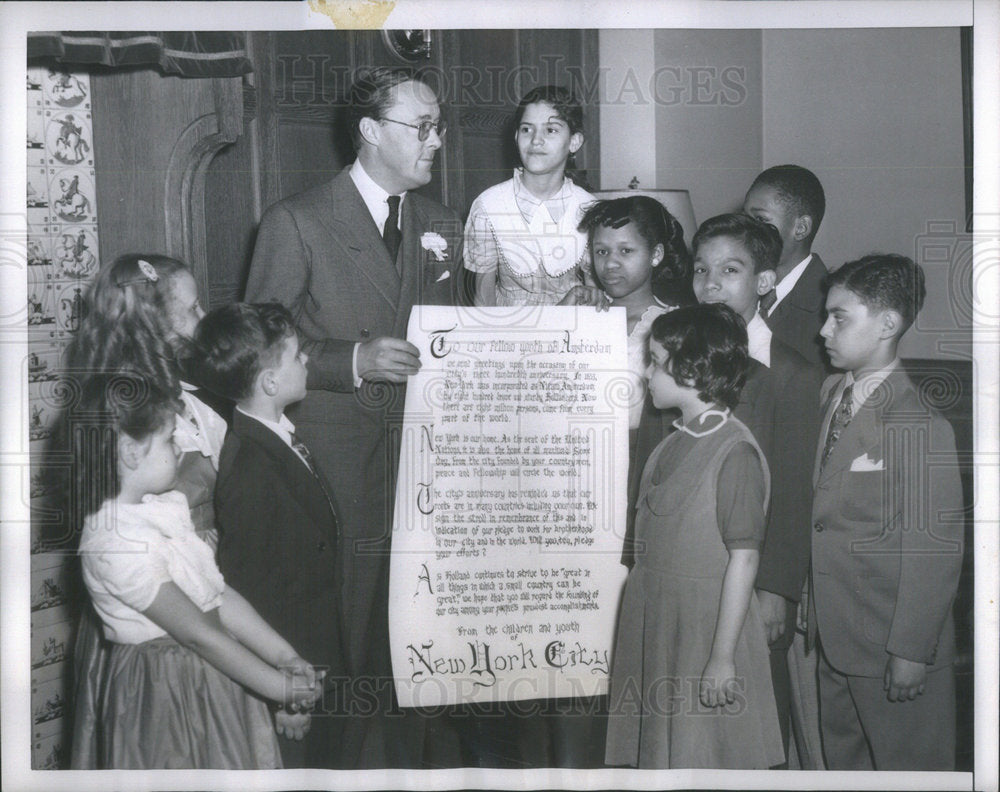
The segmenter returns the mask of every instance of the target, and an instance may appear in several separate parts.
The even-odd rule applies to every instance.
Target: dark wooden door
[[[447,65],[449,120],[452,124],[447,143],[449,159],[459,163],[445,173],[449,205],[464,215],[474,198],[487,187],[510,178],[512,169],[519,164],[513,137],[513,120],[518,102],[527,91],[539,85],[552,84],[572,87],[583,104],[586,142],[576,158],[577,167],[586,173],[596,190],[599,158],[599,127],[597,86],[598,62],[597,30],[446,30],[442,35],[443,59]]]

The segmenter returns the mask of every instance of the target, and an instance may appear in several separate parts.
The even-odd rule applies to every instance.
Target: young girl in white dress
[[[84,581],[111,646],[100,688],[100,767],[140,769],[195,768],[248,769],[281,767],[281,760],[267,700],[295,709],[312,706],[322,687],[319,674],[282,639],[235,590],[227,587],[216,565],[212,548],[195,534],[185,495],[174,490],[181,456],[174,437],[179,401],[143,377],[123,374],[90,377],[81,396],[81,420],[74,433],[74,461],[78,492],[86,492],[85,503],[101,505],[86,512],[79,549]]]
[[[145,381],[179,397],[183,406],[176,420],[175,440],[182,453],[175,489],[186,495],[196,533],[214,550],[217,544],[213,499],[219,457],[226,430],[226,421],[200,397],[201,391],[181,379],[181,361],[200,318],[204,315],[193,274],[182,261],[150,252],[123,254],[101,269],[85,295],[84,317],[67,352],[67,377],[78,391],[87,388],[89,380],[122,371],[141,374]],[[108,654],[93,613],[87,607],[81,618],[74,650],[74,723],[71,762],[72,769],[99,769],[98,755],[103,737],[98,733],[99,714],[97,696]],[[74,417],[68,413],[65,420],[72,422]]]
[[[483,191],[471,205],[465,231],[464,256],[465,267],[476,274],[476,306],[503,306],[571,304],[595,304],[602,298],[587,275],[586,235],[578,229],[584,206],[595,199],[565,174],[573,156],[584,142],[582,109],[569,89],[544,85],[528,92],[519,103],[515,119],[515,141],[522,165],[514,171],[513,178]]]

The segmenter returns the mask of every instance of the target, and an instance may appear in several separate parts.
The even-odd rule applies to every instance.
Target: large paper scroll
[[[628,375],[624,308],[601,313],[592,308],[472,309],[415,307],[407,338],[420,349],[422,371],[409,379],[394,520],[389,615],[393,667],[400,705],[413,706],[590,695],[606,692],[617,610],[625,573],[620,561],[625,522],[628,452],[628,407],[633,385]]]

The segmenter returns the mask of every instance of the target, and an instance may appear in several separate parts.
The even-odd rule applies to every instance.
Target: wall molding
[[[205,213],[205,182],[209,165],[218,152],[236,141],[243,132],[243,93],[240,78],[213,78],[212,90],[216,110],[196,118],[183,129],[170,153],[165,180],[164,206],[167,254],[187,262],[193,270],[200,294],[208,296],[209,280],[207,254]]]

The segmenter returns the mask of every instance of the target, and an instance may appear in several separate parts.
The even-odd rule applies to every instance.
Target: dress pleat
[[[282,767],[271,715],[265,703],[191,651],[165,636],[138,644],[112,644],[100,703],[102,732],[101,765],[106,768],[127,769],[265,769]]]

